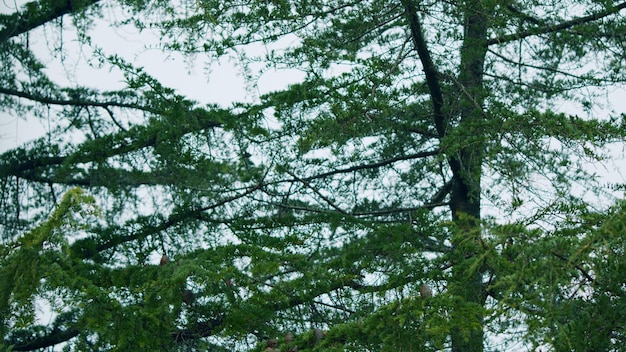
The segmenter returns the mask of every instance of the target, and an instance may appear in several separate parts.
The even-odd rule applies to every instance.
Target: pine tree
[[[459,351],[491,351],[494,339],[560,351],[583,350],[618,351],[626,344],[626,330],[619,314],[626,306],[624,283],[624,204],[616,200],[603,208],[588,198],[622,190],[623,184],[607,190],[588,165],[613,158],[610,147],[625,140],[624,113],[603,95],[626,84],[626,3],[587,1],[556,2],[471,0],[422,3],[415,1],[250,1],[231,3],[216,0],[115,2],[49,0],[29,3],[13,14],[0,16],[1,93],[3,110],[47,119],[52,127],[46,137],[0,154],[2,233],[0,276],[5,283],[0,291],[3,343],[14,350],[34,350],[67,342],[70,350],[106,350]],[[111,20],[159,32],[163,51],[213,59],[238,56],[251,85],[265,72],[300,73],[301,81],[267,94],[252,102],[244,96],[230,107],[199,104],[169,88],[119,55],[105,55],[90,36],[94,20],[106,16],[109,6],[117,15]],[[104,76],[114,69],[124,74],[124,88],[114,91],[54,83],[28,40],[42,29],[64,31],[62,20],[71,18],[82,41]],[[36,309],[42,301],[55,317],[51,326],[39,325]]]

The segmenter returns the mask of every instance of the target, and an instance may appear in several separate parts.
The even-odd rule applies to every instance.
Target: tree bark
[[[457,92],[459,107],[455,110],[448,106],[456,97],[446,97],[441,88],[440,76],[430,54],[416,9],[411,0],[402,0],[408,20],[413,44],[422,64],[433,107],[434,124],[442,145],[449,145],[450,129],[454,128],[464,132],[453,134],[473,139],[451,142],[452,147],[441,151],[447,154],[447,159],[453,177],[450,198],[450,207],[453,219],[457,226],[452,242],[452,256],[454,263],[452,279],[449,283],[449,292],[455,298],[452,313],[451,332],[452,352],[483,352],[483,307],[486,295],[483,287],[481,270],[475,270],[475,259],[481,250],[480,225],[480,189],[483,148],[480,137],[480,123],[483,118],[483,82],[484,62],[487,50],[488,9],[483,5],[481,0],[469,1],[465,4],[464,41],[462,46]],[[449,123],[452,117],[459,119],[459,125],[450,128]]]
[[[478,254],[482,251],[480,227],[481,211],[481,173],[484,144],[481,137],[481,122],[484,118],[483,110],[484,94],[483,82],[484,62],[487,50],[487,32],[490,9],[482,0],[467,1],[464,16],[464,38],[462,47],[458,81],[459,99],[459,124],[457,128],[462,132],[454,135],[464,138],[452,144],[461,146],[450,157],[449,162],[453,175],[453,186],[450,205],[452,215],[457,228],[452,241],[454,266],[451,281],[449,285],[450,294],[455,298],[455,304],[453,308],[451,338],[453,352],[483,352],[483,322],[484,318],[483,309],[486,296],[482,280],[483,274],[482,265],[476,262]]]

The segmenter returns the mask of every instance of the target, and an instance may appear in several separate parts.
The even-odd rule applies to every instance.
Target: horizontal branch
[[[313,180],[327,177],[338,174],[349,173],[356,171],[362,170],[373,169],[389,165],[397,162],[428,157],[437,155],[441,152],[438,150],[433,150],[431,151],[426,151],[392,158],[373,163],[367,164],[363,164],[350,167],[346,168],[338,169],[331,171],[312,176],[300,178],[289,180],[286,182],[296,182],[309,181]]]
[[[207,321],[196,322],[193,326],[178,330],[172,333],[172,336],[177,343],[182,343],[186,341],[196,339],[213,335],[215,331],[222,323],[224,319],[222,315],[221,317],[214,318]]]
[[[24,157],[23,153],[19,153],[14,151],[9,151],[0,155],[0,178],[4,178],[14,176],[22,177],[27,173],[38,168],[53,165],[58,165],[62,164],[66,157],[58,156],[53,157],[47,156],[32,158]]]
[[[4,341],[0,341],[4,346],[11,346],[10,351],[31,351],[45,349],[65,342],[81,334],[77,320],[76,310],[71,310],[60,314],[55,317],[52,323],[52,328],[39,325],[26,328],[29,333],[15,333],[7,339],[5,335]]]
[[[43,349],[67,342],[81,333],[81,329],[75,328],[63,329],[55,328],[45,335],[38,336],[12,346],[12,351],[31,351]],[[211,336],[224,320],[223,315],[209,320],[196,322],[182,329],[177,329],[171,333],[171,337],[177,344],[188,340]]]
[[[400,214],[404,214],[426,209],[432,209],[445,206],[449,206],[449,202],[439,202],[435,203],[429,202],[422,205],[413,207],[393,208],[367,211],[351,212],[348,214],[357,217],[375,217],[389,215]]]
[[[117,230],[128,228],[124,226],[112,229],[106,229],[102,231],[103,234],[108,232],[106,241],[94,236],[78,240],[72,244],[71,249],[79,258],[86,259],[95,257],[101,252],[115,247],[121,244],[146,238],[151,235],[160,233],[186,220],[202,218],[202,214],[209,210],[214,209],[247,196],[262,188],[264,183],[260,182],[255,185],[238,194],[226,198],[206,206],[190,210],[186,212],[173,214],[165,221],[157,225],[146,225],[136,232],[124,235],[114,232]]]
[[[502,44],[526,38],[527,37],[552,33],[560,31],[595,21],[617,13],[626,7],[626,2],[624,2],[606,9],[606,10],[594,13],[587,16],[579,17],[554,25],[548,25],[532,28],[521,32],[504,35],[487,40],[487,45]]]
[[[536,65],[528,62],[522,59],[518,60],[514,60],[504,55],[493,50],[488,50],[489,53],[512,65],[520,67],[527,67],[533,69],[550,72],[556,74],[576,79],[579,81],[588,80],[590,79],[579,74],[558,69],[547,65],[543,66]],[[485,73],[486,76],[492,77],[498,79],[505,79],[511,82],[515,82],[509,77],[496,76],[491,74]],[[520,84],[518,81],[514,83]]]
[[[38,350],[54,346],[61,343],[68,341],[73,338],[80,334],[80,330],[75,328],[70,328],[65,330],[56,328],[46,335],[42,336],[38,336],[22,343],[18,344],[12,346],[12,351],[31,351]]]
[[[149,147],[155,147],[160,140],[160,136],[164,136],[163,129],[157,125],[139,125],[115,134],[106,135],[102,137],[84,142],[72,153],[65,155],[50,156],[46,155],[36,155],[28,150],[20,149],[10,150],[0,155],[0,178],[14,176],[28,178],[29,173],[41,168],[59,166],[65,164],[75,164],[95,162],[100,162],[115,156],[123,155]],[[220,110],[203,113],[185,112],[194,115],[195,123],[191,124],[181,124],[175,127],[175,133],[169,134],[168,138],[176,138],[185,134],[221,126],[221,120],[230,115],[229,111]]]
[[[283,208],[287,210],[321,214],[334,214],[352,216],[350,217],[358,218],[369,217],[367,218],[386,216],[400,214],[404,214],[420,210],[428,209],[432,209],[445,206],[449,206],[449,202],[443,202],[436,202],[438,203],[429,202],[422,205],[413,207],[393,208],[375,210],[365,211],[345,211],[342,209],[326,209],[310,206],[286,204],[277,202],[264,202],[270,205],[275,206],[278,208]]]
[[[38,183],[63,185],[75,187],[106,187],[112,184],[123,187],[155,186],[170,185],[177,183],[178,179],[173,175],[163,175],[156,172],[130,171],[122,169],[110,169],[103,170],[101,169],[79,170],[81,176],[69,175],[59,176],[53,173],[47,176],[43,176],[37,172],[20,173],[19,178]]]
[[[161,113],[157,110],[150,107],[131,103],[122,103],[114,101],[106,101],[102,102],[82,99],[69,99],[67,100],[42,96],[17,90],[0,87],[0,94],[3,94],[13,96],[48,105],[66,106],[89,107],[93,107],[108,108],[112,107],[133,109],[157,114]]]

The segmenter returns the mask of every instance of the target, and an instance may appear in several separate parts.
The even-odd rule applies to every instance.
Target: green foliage
[[[26,233],[15,241],[3,244],[0,250],[2,256],[0,278],[4,284],[0,293],[0,311],[3,317],[2,324],[2,330],[5,334],[10,323],[15,320],[16,327],[25,328],[35,321],[35,306],[34,297],[41,295],[46,296],[46,289],[65,284],[64,279],[69,278],[63,270],[71,264],[68,255],[69,244],[63,233],[67,231],[80,231],[84,229],[83,218],[96,215],[96,211],[93,207],[94,199],[85,195],[81,189],[76,188],[66,192],[58,206],[45,221]]]
[[[461,2],[373,1],[304,1],[126,0],[99,5],[94,2],[41,1],[28,3],[13,14],[0,15],[0,107],[8,113],[41,119],[48,128],[46,136],[0,154],[0,306],[2,349],[27,350],[54,348],[71,351],[204,350],[229,351],[478,351],[503,349],[489,342],[522,343],[529,349],[622,351],[626,341],[623,318],[626,205],[592,173],[592,163],[614,161],[613,147],[625,139],[625,114],[602,94],[624,88],[624,5],[595,1],[542,2],[533,0],[512,2],[474,0]],[[91,33],[101,23],[157,34],[162,51],[218,62],[235,57],[251,89],[266,72],[302,73],[301,80],[252,100],[241,96],[231,106],[205,105],[181,95],[120,52],[106,53]],[[48,63],[65,60],[65,17],[71,16],[84,54],[95,74],[121,73],[118,90],[101,90],[97,75],[88,88],[51,79]],[[30,44],[43,24],[52,59]]]

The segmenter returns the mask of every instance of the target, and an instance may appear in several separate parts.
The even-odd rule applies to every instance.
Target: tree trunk
[[[455,299],[452,315],[451,339],[453,352],[483,352],[483,308],[485,301],[482,264],[475,262],[482,249],[480,227],[481,172],[484,144],[480,134],[482,129],[484,95],[483,90],[483,77],[484,63],[487,47],[487,30],[489,9],[478,0],[466,2],[464,25],[464,40],[461,50],[461,58],[458,82],[459,107],[458,112],[460,120],[458,127],[461,132],[453,134],[464,139],[452,144],[461,146],[449,158],[454,184],[451,195],[451,212],[457,227],[452,242],[454,250],[453,256],[454,264],[449,290]]]

